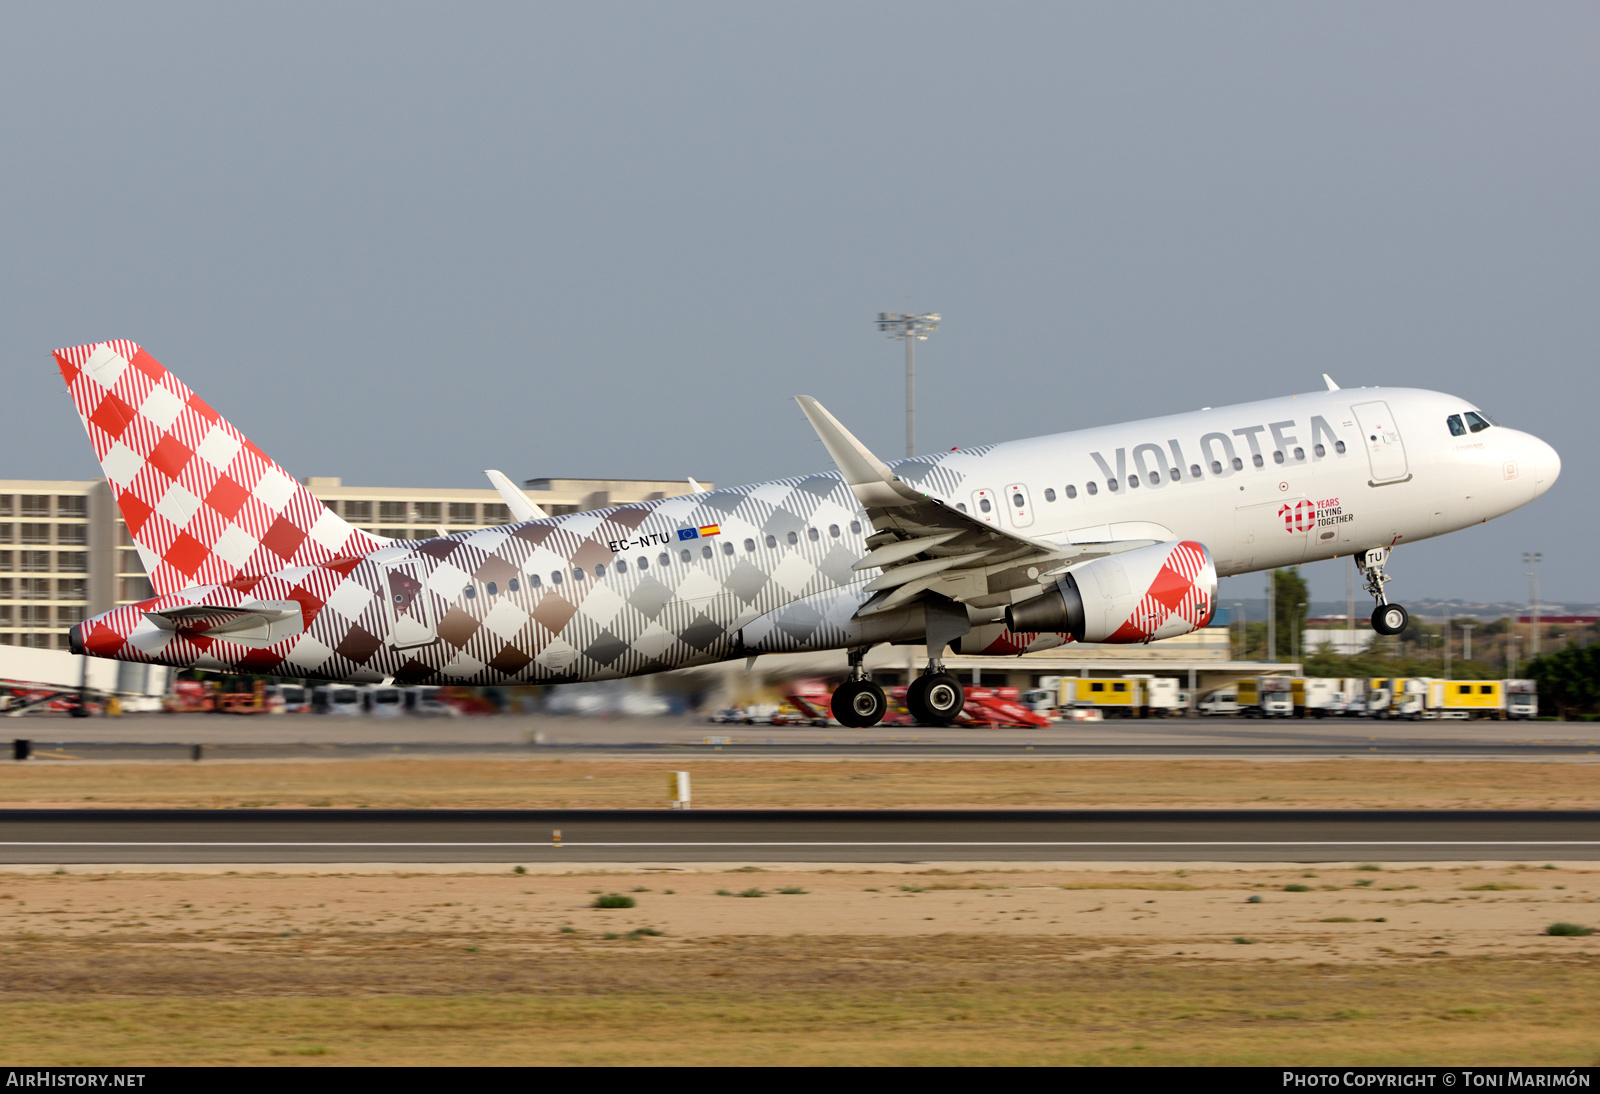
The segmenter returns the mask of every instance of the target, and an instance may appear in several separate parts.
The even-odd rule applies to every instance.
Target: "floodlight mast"
[[[1530,638],[1529,657],[1537,657],[1540,653],[1540,611],[1537,573],[1538,565],[1542,558],[1542,552],[1523,552],[1523,562],[1531,567],[1527,575],[1530,579]]]
[[[941,320],[941,315],[937,313],[913,314],[889,313],[879,313],[877,322],[879,330],[891,338],[902,340],[905,344],[906,354],[906,384],[907,458],[915,456],[914,346],[917,341],[926,340],[931,333],[937,329]]]

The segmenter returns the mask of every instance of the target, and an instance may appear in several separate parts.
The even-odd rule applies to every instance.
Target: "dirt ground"
[[[96,807],[403,808],[664,808],[668,770],[689,768],[697,808],[1122,808],[1163,807],[1600,809],[1600,765],[1583,762],[1329,760],[1256,762],[1041,759],[1036,761],[785,761],[724,759],[693,762],[507,759],[432,759],[254,762],[87,762],[43,760],[0,766],[0,808]]]
[[[1403,1063],[1592,1065],[1600,1061],[1600,937],[1552,937],[1543,931],[1557,921],[1600,927],[1600,865],[1555,862],[1546,866],[1057,866],[607,869],[564,867],[276,872],[8,869],[0,877],[0,1056],[17,1064],[304,1063]],[[595,908],[610,893],[632,898],[633,908]]]

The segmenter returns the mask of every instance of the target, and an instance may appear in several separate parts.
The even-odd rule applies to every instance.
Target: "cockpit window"
[[[1468,425],[1472,433],[1480,432],[1489,428],[1492,423],[1483,416],[1476,412],[1468,411],[1465,416]]]
[[[1450,415],[1447,419],[1447,425],[1452,436],[1461,436],[1465,435],[1467,431],[1460,415]]]

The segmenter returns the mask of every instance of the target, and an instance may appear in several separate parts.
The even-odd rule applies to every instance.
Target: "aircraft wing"
[[[996,608],[1035,596],[1071,564],[1160,542],[1146,538],[1087,543],[1063,543],[1023,536],[982,520],[918,490],[898,477],[813,397],[796,396],[800,406],[865,511],[874,533],[866,540],[870,552],[854,567],[857,571],[879,569],[883,572],[866,586],[876,594],[855,614],[862,616],[888,611],[930,592],[978,607]]]

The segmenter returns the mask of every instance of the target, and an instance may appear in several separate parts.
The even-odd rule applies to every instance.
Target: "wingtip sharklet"
[[[864,507],[873,508],[905,505],[921,500],[922,496],[901,481],[898,477],[815,398],[798,394],[795,399],[853,492]]]

